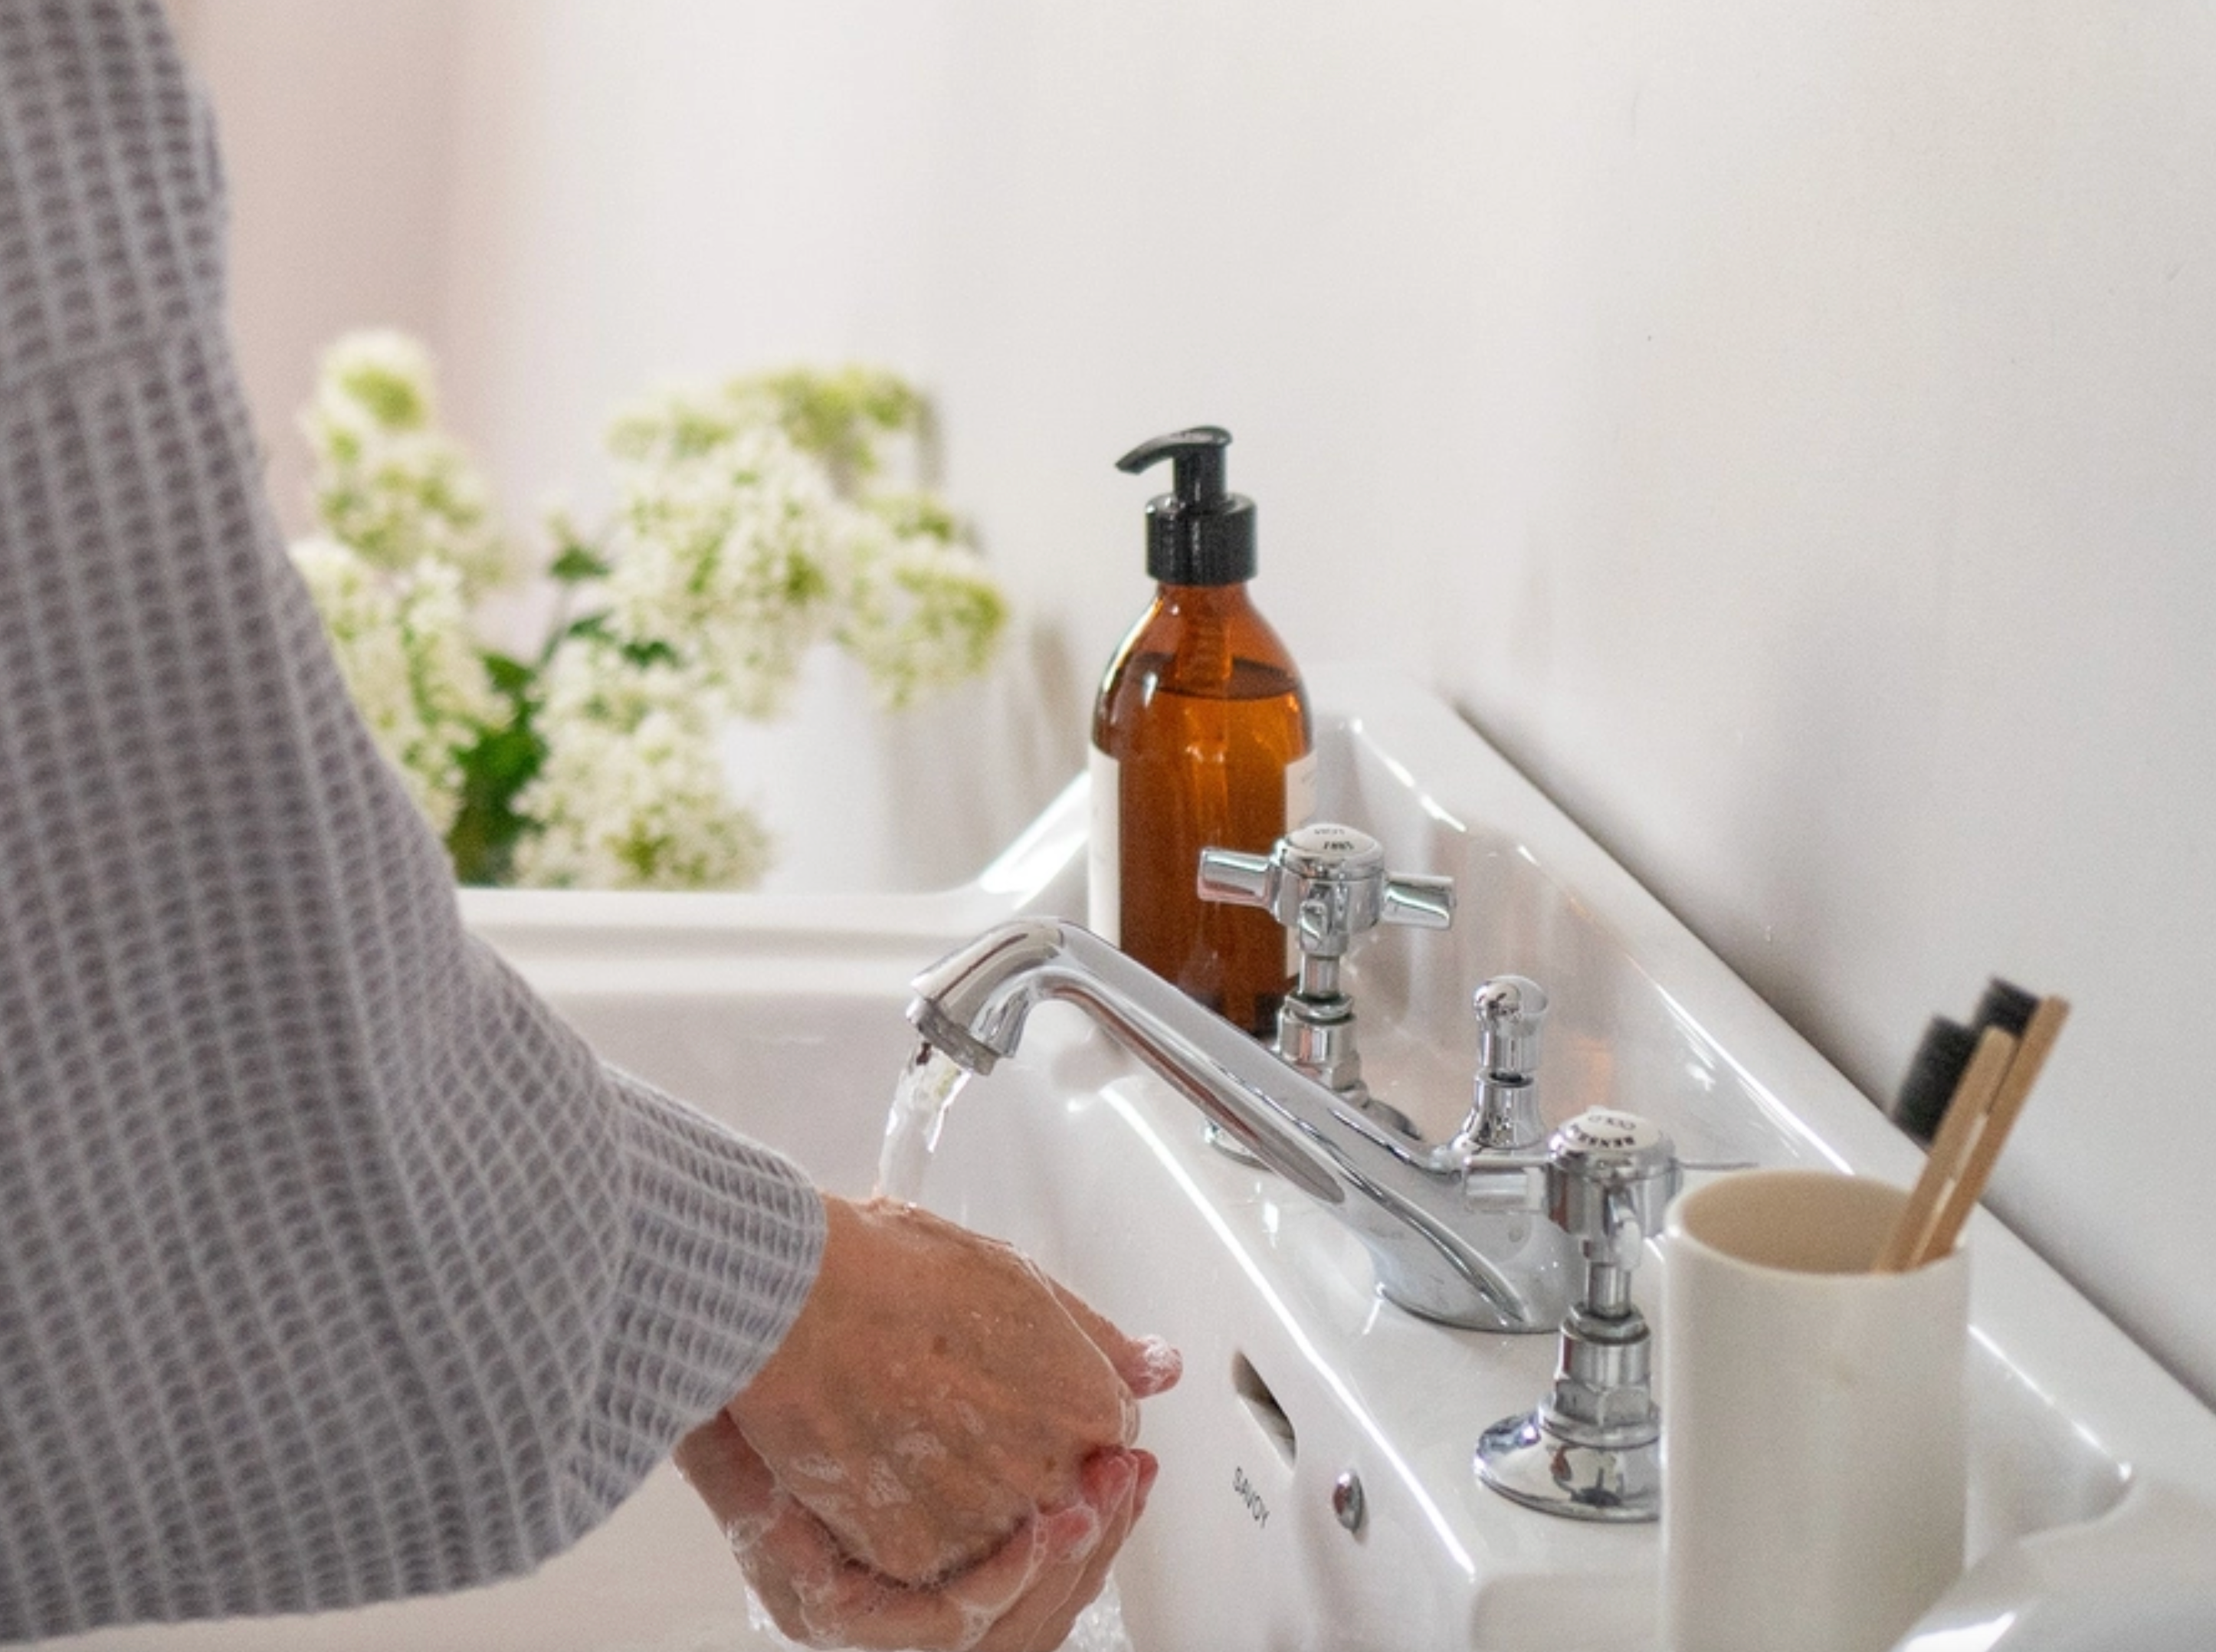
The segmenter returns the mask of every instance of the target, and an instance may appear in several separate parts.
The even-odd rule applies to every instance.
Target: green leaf
[[[612,570],[609,564],[585,546],[573,543],[565,546],[551,564],[548,572],[557,581],[571,584],[606,577]]]
[[[489,650],[481,650],[480,656],[492,686],[500,693],[513,701],[522,700],[534,683],[536,673],[533,668],[507,655]]]
[[[571,638],[579,638],[613,642],[608,614],[604,612],[595,612],[580,617],[569,622],[549,644],[546,655],[550,657],[560,642]]]
[[[466,885],[489,885],[506,883],[517,844],[535,827],[514,808],[515,798],[543,767],[547,748],[531,725],[527,710],[520,708],[516,722],[487,732],[462,755],[464,782],[461,806],[446,840],[458,881]]]

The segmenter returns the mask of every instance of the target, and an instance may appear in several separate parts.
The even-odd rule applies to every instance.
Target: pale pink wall
[[[316,352],[341,330],[367,324],[403,324],[443,350],[450,342],[446,318],[452,169],[465,96],[459,73],[465,7],[434,0],[169,0],[191,59],[215,99],[231,188],[233,324],[237,351],[270,465],[272,493],[289,526],[301,523],[305,466],[293,415],[305,399]]]

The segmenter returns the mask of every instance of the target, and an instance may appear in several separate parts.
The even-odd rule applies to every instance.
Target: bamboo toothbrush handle
[[[2017,1040],[2004,1029],[1989,1026],[1983,1032],[1948,1105],[1923,1170],[1873,1267],[1874,1273],[1899,1273],[1916,1266],[1944,1200],[1972,1152],[1991,1104],[2010,1067],[2017,1049]]]
[[[2041,1001],[2026,1026],[2021,1043],[1974,1143],[1967,1162],[1941,1205],[1921,1252],[1911,1257],[1909,1267],[1948,1254],[1983,1193],[2007,1136],[2030,1092],[2069,1013],[2066,1001],[2051,996]]]

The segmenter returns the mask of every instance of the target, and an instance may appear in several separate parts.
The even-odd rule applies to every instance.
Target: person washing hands
[[[211,127],[156,0],[0,0],[0,1640],[28,1640],[134,1622],[322,1610],[466,1587],[529,1570],[598,1525],[673,1450],[777,1621],[814,1643],[1022,1649],[1058,1643],[1142,1511],[1155,1465],[1136,1446],[1138,1402],[1176,1380],[1174,1355],[1123,1334],[1007,1248],[915,1210],[822,1195],[788,1162],[603,1063],[459,921],[447,863],[355,714],[268,508],[223,317],[222,183]]]
[[[1136,1400],[1166,1390],[1179,1375],[1178,1358],[1160,1342],[1134,1341],[1014,1252],[912,1207],[833,1202],[822,1282],[768,1363],[730,1405],[679,1445],[676,1461],[729,1532],[759,1597],[786,1634],[816,1645],[830,1639],[865,1647],[977,1646],[985,1651],[1058,1645],[1100,1587],[1155,1477],[1154,1458],[1130,1446],[1139,1427]]]

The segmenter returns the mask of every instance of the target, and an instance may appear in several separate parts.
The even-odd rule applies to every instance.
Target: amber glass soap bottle
[[[1247,586],[1257,569],[1254,503],[1225,490],[1226,430],[1200,426],[1145,442],[1117,462],[1135,474],[1166,458],[1173,461],[1173,490],[1147,506],[1147,572],[1159,585],[1154,599],[1118,650],[1098,694],[1092,730],[1092,848],[1088,923],[1107,940],[1243,1028],[1266,1034],[1292,972],[1288,934],[1265,910],[1202,902],[1197,890],[1199,852],[1208,847],[1261,853],[1311,814],[1315,785],[1311,718],[1304,687],[1288,650],[1253,603]]]

